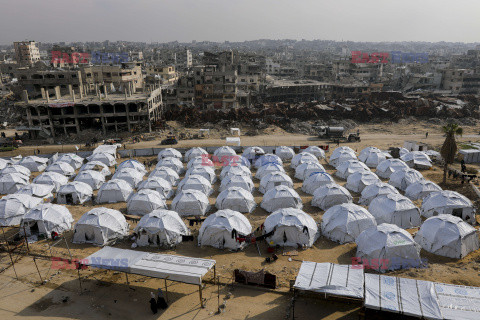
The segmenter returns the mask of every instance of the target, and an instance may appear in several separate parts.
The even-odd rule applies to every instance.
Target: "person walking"
[[[157,302],[155,298],[155,296],[153,292],[151,292],[150,295],[151,295],[151,299],[149,300],[150,306],[150,308],[153,313],[153,314],[157,314],[158,311]]]

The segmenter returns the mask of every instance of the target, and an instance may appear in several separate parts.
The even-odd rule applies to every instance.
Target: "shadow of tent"
[[[361,303],[357,302],[351,303],[345,301],[326,300],[316,295],[309,294],[297,297],[295,304],[295,318],[304,320],[313,319],[359,319],[359,312],[361,308]]]

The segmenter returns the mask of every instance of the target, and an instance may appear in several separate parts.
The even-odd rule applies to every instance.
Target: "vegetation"
[[[456,124],[452,123],[446,125],[442,128],[446,136],[446,138],[443,144],[440,152],[444,161],[444,169],[443,182],[445,185],[446,181],[448,168],[448,164],[453,164],[457,151],[457,145],[455,137],[457,135],[463,135],[463,128],[462,128]]]

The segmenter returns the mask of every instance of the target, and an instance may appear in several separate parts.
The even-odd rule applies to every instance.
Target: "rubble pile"
[[[4,98],[0,100],[0,124],[7,122],[7,126],[13,125],[15,126],[22,125],[26,124],[26,119],[24,110],[15,106],[12,98]]]

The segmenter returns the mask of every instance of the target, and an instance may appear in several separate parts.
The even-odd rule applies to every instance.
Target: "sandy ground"
[[[44,318],[73,319],[109,318],[124,319],[138,318],[153,319],[203,319],[212,317],[230,319],[284,319],[289,309],[291,296],[288,292],[289,281],[294,279],[303,260],[349,264],[356,251],[355,244],[340,245],[321,237],[313,247],[301,252],[289,262],[282,249],[278,249],[279,260],[268,265],[264,261],[268,251],[265,243],[259,243],[259,249],[252,245],[240,252],[230,252],[207,247],[200,248],[192,242],[183,243],[174,250],[166,250],[155,248],[137,248],[136,250],[159,252],[213,259],[217,260],[217,271],[222,283],[220,290],[211,283],[207,283],[204,292],[207,303],[206,309],[200,309],[197,287],[189,285],[168,282],[170,308],[152,317],[148,302],[150,292],[164,286],[164,281],[137,276],[129,276],[130,285],[126,284],[125,275],[109,271],[91,270],[81,270],[83,290],[80,295],[78,276],[75,270],[52,270],[50,261],[37,260],[42,278],[49,280],[45,285],[39,286],[40,279],[31,257],[13,256],[20,260],[14,265],[21,281],[16,281],[7,253],[1,253],[0,270],[7,268],[0,275],[0,319],[23,318],[39,319]],[[358,151],[368,146],[384,148],[403,145],[404,140],[414,140],[425,142],[438,149],[444,138],[438,127],[425,123],[414,124],[367,124],[361,127],[362,142],[347,144]],[[422,251],[421,256],[428,259],[428,268],[397,271],[390,274],[412,278],[465,285],[480,286],[480,251],[475,252],[460,260],[442,258]],[[297,301],[295,312],[297,319],[358,319],[359,305],[303,297]],[[274,291],[223,285],[232,281],[232,273],[235,268],[257,271],[263,269],[277,275],[279,288]],[[253,137],[242,137],[242,145],[317,145],[326,143],[310,136],[285,134],[272,127],[271,134]],[[311,196],[301,190],[302,181],[293,178],[295,190],[302,196],[304,208],[317,222],[321,222],[323,211],[310,205]],[[73,257],[82,259],[100,248],[87,245],[76,245],[71,243],[72,231],[64,235]],[[218,136],[202,140],[183,140],[175,147],[210,146],[223,144]],[[252,213],[246,215],[254,228],[259,227],[268,215],[265,210],[258,208]],[[474,200],[474,195],[468,185],[460,185],[459,181],[449,181],[443,188],[459,191]],[[89,203],[84,206],[68,206],[76,221],[94,206]],[[40,241],[30,246],[31,251],[49,256],[49,241]],[[435,167],[431,170],[422,172],[426,178],[439,183],[442,177],[442,169]],[[225,313],[216,316],[218,291],[222,302],[226,294],[230,292]],[[468,128],[460,141],[479,141],[477,128]],[[69,257],[65,243],[60,243],[51,250],[54,256]],[[157,146],[160,141],[143,141],[126,147],[137,148]],[[103,206],[126,212],[126,203],[116,203]],[[115,247],[129,249],[132,243],[129,239],[116,242]],[[59,146],[41,146],[42,153],[58,151]],[[22,147],[14,152],[29,155],[29,147]],[[254,196],[258,205],[262,199],[262,194],[255,190]],[[210,198],[210,204],[214,204],[219,191],[215,191]],[[287,162],[284,167],[292,178],[294,173]],[[322,161],[327,170],[333,174],[335,169]],[[199,226],[193,226],[193,233],[197,235]],[[72,146],[64,146],[64,151],[69,151]],[[339,184],[346,184],[342,180],[335,178]],[[429,131],[429,138],[425,139],[425,131]],[[136,222],[129,221],[132,230]],[[254,179],[257,189],[259,181]],[[216,168],[217,175],[222,168]],[[213,188],[218,190],[219,182]],[[142,162],[148,158],[138,158]],[[205,279],[211,279],[211,273]],[[354,195],[357,202],[359,195]],[[171,198],[166,204],[171,205]]]

